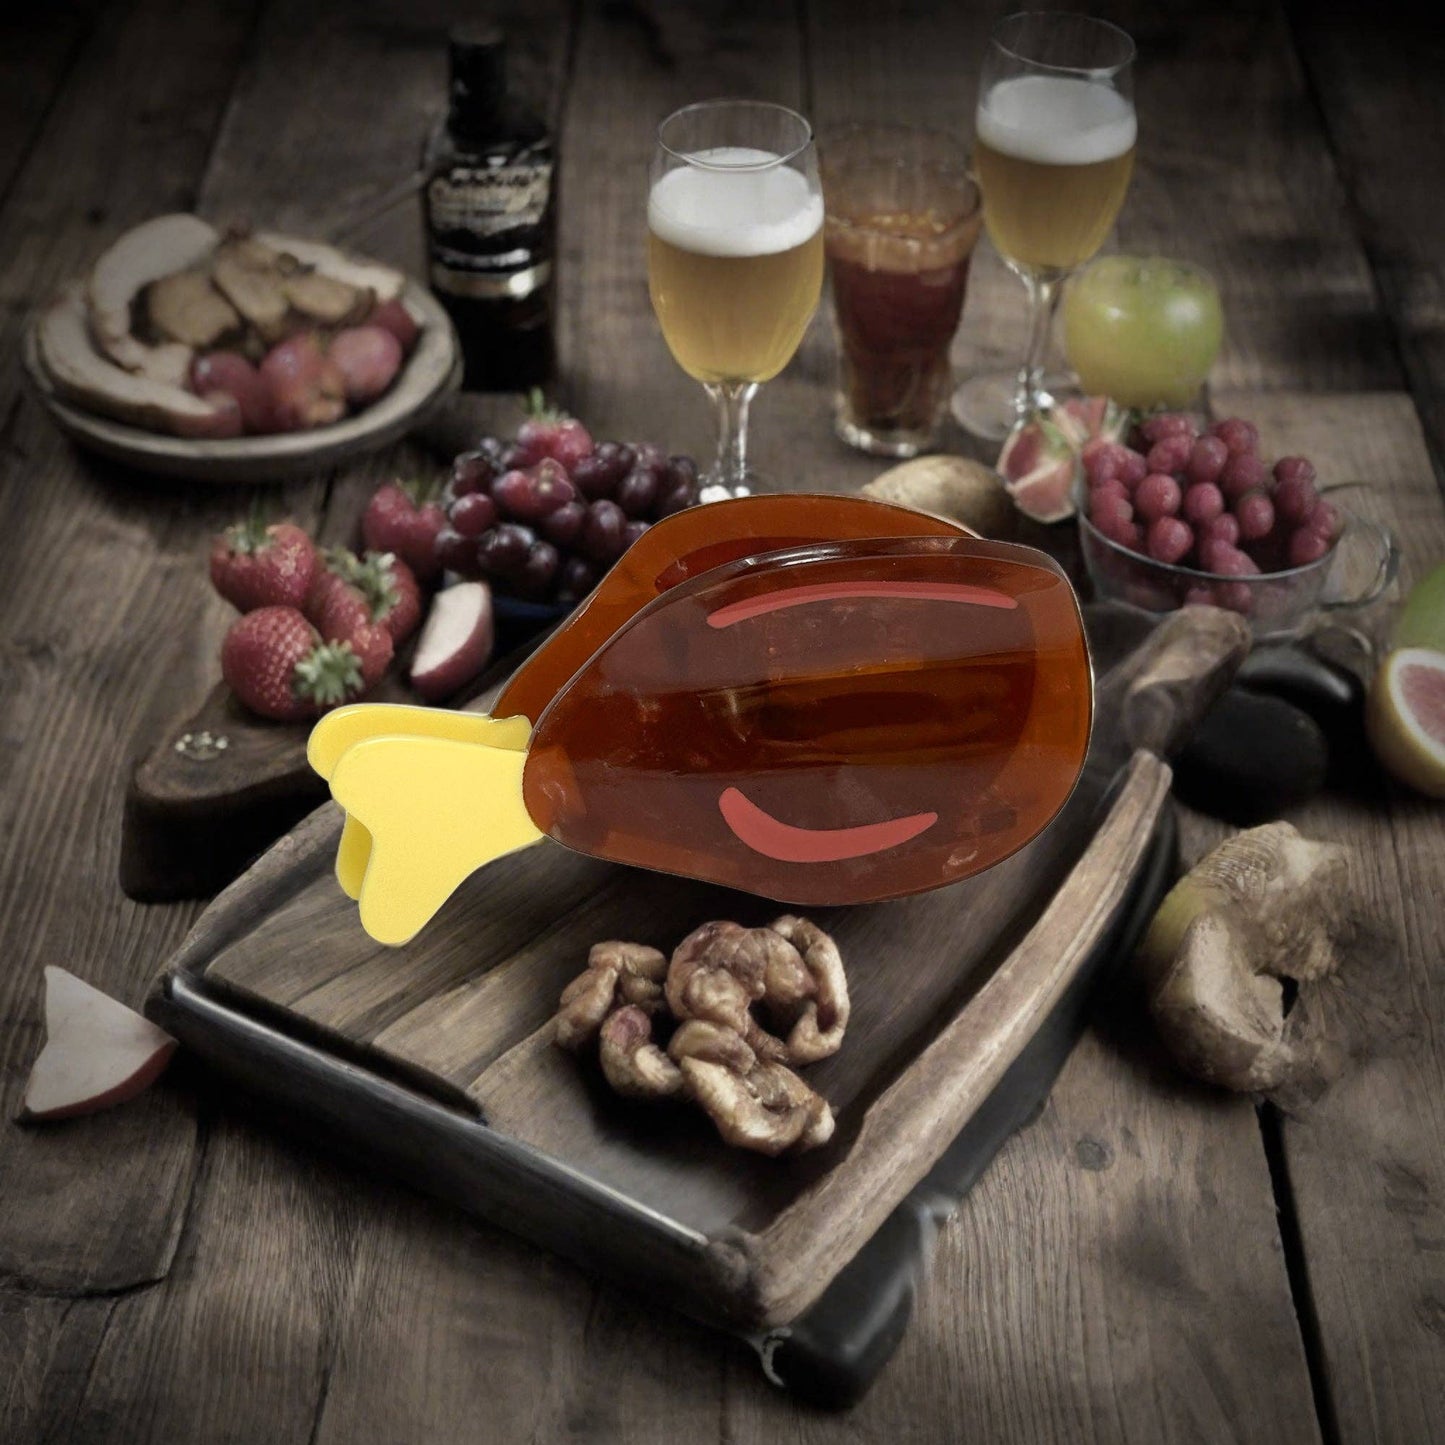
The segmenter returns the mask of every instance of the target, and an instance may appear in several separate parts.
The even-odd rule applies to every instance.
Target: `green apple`
[[[1223,315],[1217,285],[1207,272],[1186,263],[1159,258],[1108,256],[1096,260],[1068,283],[1064,303],[1064,338],[1068,359],[1078,373],[1085,393],[1107,395],[1122,405],[1143,410],[1186,407],[1194,401],[1220,349],[1223,336]]]

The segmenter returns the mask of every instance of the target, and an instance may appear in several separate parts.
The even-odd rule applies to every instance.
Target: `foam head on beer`
[[[985,199],[985,223],[997,248],[1007,259],[1027,268],[1066,271],[1089,259],[1102,244],[1122,204],[1132,170],[1138,123],[1131,102],[1105,81],[1063,76],[1026,75],[1001,81],[983,93],[976,115],[977,165]]]
[[[771,152],[730,146],[703,151],[657,178],[649,198],[649,284],[666,342],[685,371],[703,382],[761,382],[777,374],[795,351],[819,298],[823,267],[821,195],[807,177]]]

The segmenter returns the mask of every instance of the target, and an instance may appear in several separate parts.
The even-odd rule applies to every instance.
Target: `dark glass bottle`
[[[554,365],[553,316],[556,220],[554,144],[544,124],[511,105],[506,91],[505,39],[495,26],[458,29],[449,37],[450,101],[447,119],[428,141],[425,158],[428,179],[423,192],[430,285],[454,321],[462,342],[467,390],[522,390],[546,382]]]

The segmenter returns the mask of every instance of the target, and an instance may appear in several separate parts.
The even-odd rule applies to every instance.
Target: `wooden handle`
[[[851,1258],[910,1189],[926,1174],[1013,1062],[1058,1001],[1121,906],[1168,797],[1169,768],[1146,751],[1135,756],[1096,835],[1042,915],[972,1001],[939,1033],[902,1077],[873,1102],[844,1158],[762,1231],[717,1237],[710,1246],[710,1262],[721,1278],[736,1279],[741,1271],[751,1283],[750,1323],[772,1326],[796,1318],[819,1297],[841,1261]]]
[[[1209,606],[1189,606],[1169,615],[1131,655],[1104,677],[1097,690],[1095,714],[1100,720],[1118,719],[1112,743],[1117,750],[1112,761],[1121,763],[1128,753],[1144,748],[1165,759],[1182,745],[1195,725],[1229,683],[1251,649],[1252,636],[1247,621],[1237,613]]]

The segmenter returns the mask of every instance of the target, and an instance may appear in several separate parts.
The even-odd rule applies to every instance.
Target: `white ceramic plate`
[[[423,325],[416,346],[389,392],[366,409],[335,424],[305,431],[219,440],[187,439],[139,428],[86,411],[58,394],[39,361],[35,321],[26,329],[23,367],[33,391],[65,434],[79,445],[143,471],[202,482],[228,483],[274,480],[326,469],[344,459],[378,449],[400,438],[460,385],[462,368],[459,343],[449,317],[431,294],[409,280],[401,299]]]

